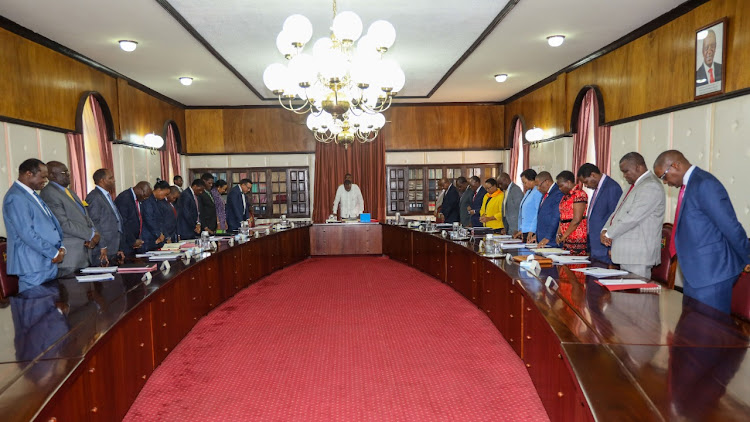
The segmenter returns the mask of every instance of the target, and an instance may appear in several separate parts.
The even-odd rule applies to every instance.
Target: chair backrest
[[[0,297],[5,298],[17,294],[19,286],[17,276],[12,276],[7,274],[7,242],[0,242]]]
[[[750,273],[742,272],[733,288],[731,307],[731,313],[750,322]]]
[[[665,285],[670,289],[674,288],[676,269],[677,268],[676,257],[671,257],[670,255],[669,248],[673,226],[671,223],[665,223],[662,228],[661,247],[661,262],[659,265],[652,268],[651,278]]]

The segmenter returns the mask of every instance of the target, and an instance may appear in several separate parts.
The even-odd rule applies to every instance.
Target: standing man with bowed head
[[[483,202],[484,196],[488,193],[482,184],[480,178],[476,175],[470,177],[469,184],[474,192],[472,198],[471,206],[468,210],[471,217],[471,223],[472,227],[482,227],[483,225],[480,219],[480,212]]]
[[[602,173],[596,165],[589,163],[585,163],[579,169],[577,173],[578,179],[588,188],[593,190],[588,207],[587,216],[589,228],[588,240],[590,253],[592,259],[608,264],[612,263],[610,256],[610,248],[601,242],[600,236],[602,229],[609,218],[614,211],[622,194],[622,189],[618,183],[610,177]]]
[[[177,205],[178,215],[178,234],[182,240],[194,239],[201,234],[200,211],[198,198],[204,193],[206,186],[205,182],[201,179],[195,179],[191,184],[190,188],[184,190],[179,197]]]
[[[43,188],[47,180],[48,173],[47,166],[39,159],[28,159],[20,164],[18,180],[13,183],[4,197],[3,206],[3,216],[7,232],[8,243],[7,248],[7,273],[19,276],[19,293],[57,277],[58,265],[64,261],[65,249],[62,245],[63,232],[56,218],[35,191]]]
[[[141,206],[143,219],[143,223],[142,238],[144,242],[144,248],[148,251],[158,249],[162,247],[167,237],[167,233],[164,232],[165,221],[163,212],[159,205],[159,203],[164,201],[170,191],[170,185],[165,181],[159,181],[154,185],[152,195],[142,202]]]
[[[96,186],[89,193],[86,198],[89,215],[101,237],[98,247],[92,251],[91,259],[92,263],[107,265],[124,260],[123,246],[124,248],[123,220],[110,194],[115,188],[115,180],[113,172],[109,169],[102,168],[95,171],[93,175],[93,180]]]
[[[142,247],[143,243],[142,237],[143,225],[143,217],[141,207],[141,202],[147,199],[152,193],[151,185],[145,181],[140,181],[132,188],[127,189],[120,193],[114,201],[123,220],[123,231],[124,241],[123,250],[126,256],[133,256]]]
[[[178,215],[177,210],[174,205],[179,197],[180,193],[176,186],[171,186],[168,194],[165,199],[158,201],[159,208],[161,212],[161,216],[163,224],[161,231],[164,235],[166,239],[166,242],[177,242],[177,233]]]
[[[174,185],[178,190],[181,193],[183,190],[182,185],[183,187],[183,179],[181,175],[176,175],[173,177],[173,181]]]
[[[471,208],[472,199],[475,192],[470,188],[469,183],[465,177],[461,176],[456,179],[456,186],[460,194],[461,194],[459,202],[459,218],[460,224],[464,227],[471,227],[471,216],[469,212]]]
[[[537,187],[542,195],[537,215],[537,225],[536,232],[526,238],[530,242],[538,241],[540,246],[559,247],[556,235],[558,231],[560,218],[559,205],[563,195],[554,181],[550,173],[546,171],[539,172],[535,179]]]
[[[216,207],[213,196],[211,193],[215,179],[211,173],[204,173],[201,177],[205,185],[204,192],[198,197],[200,220],[202,230],[208,231],[210,235],[214,235],[218,227],[218,223]]]
[[[613,211],[599,231],[599,243],[611,247],[612,262],[619,264],[622,269],[638,275],[647,279],[651,279],[651,268],[661,261],[661,239],[665,210],[665,199],[664,190],[658,178],[649,171],[643,157],[637,151],[623,155],[619,163],[619,167],[630,187],[620,198]],[[592,244],[596,241],[595,233],[589,231]]]
[[[250,179],[242,179],[239,183],[230,189],[227,195],[226,212],[226,219],[229,232],[230,231],[235,231],[239,229],[242,221],[248,220],[250,217],[250,205],[247,200],[246,193],[250,191],[252,187],[252,183]]]
[[[443,178],[441,181],[442,186],[445,187],[445,192],[442,204],[442,213],[444,216],[444,223],[451,223],[458,222],[460,217],[459,210],[459,202],[460,196],[457,188],[453,185],[449,179]]]
[[[750,244],[745,230],[738,220],[727,191],[715,176],[691,164],[679,150],[669,150],[660,154],[655,161],[653,167],[654,172],[663,182],[672,187],[680,188],[678,198],[670,247],[671,254],[677,256],[684,278],[683,293],[726,313],[730,313],[732,289],[742,271],[750,272]]]
[[[519,186],[512,182],[508,173],[501,173],[497,180],[498,185],[503,192],[504,196],[502,204],[502,216],[504,231],[510,235],[515,235],[518,230],[518,225],[521,201],[523,197],[523,192]]]
[[[83,203],[77,195],[68,188],[70,184],[70,173],[66,165],[57,161],[49,161],[47,165],[49,182],[40,192],[41,197],[57,219],[63,231],[63,243],[66,248],[66,260],[59,265],[58,277],[70,274],[81,268],[89,267],[90,252],[99,242],[100,236],[86,210],[87,204]]]

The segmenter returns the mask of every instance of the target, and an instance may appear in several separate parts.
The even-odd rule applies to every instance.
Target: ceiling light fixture
[[[549,46],[553,47],[557,47],[563,44],[565,37],[564,35],[555,35],[547,37],[547,39]]]
[[[379,20],[371,24],[366,34],[360,38],[363,27],[361,19],[354,13],[349,11],[337,13],[336,0],[333,0],[333,23],[330,36],[318,39],[312,47],[312,54],[302,53],[303,48],[311,39],[313,30],[311,22],[304,16],[297,14],[288,17],[276,39],[277,48],[288,61],[288,65],[276,63],[267,67],[263,75],[265,85],[275,94],[283,107],[298,114],[310,113],[307,118],[307,126],[314,134],[316,140],[325,143],[335,142],[348,147],[355,139],[363,143],[373,141],[385,123],[382,112],[389,108],[393,97],[404,87],[405,75],[398,63],[382,57],[394,43],[396,35],[394,27],[387,21]]]
[[[508,77],[508,75],[506,74],[496,74],[494,77],[496,81],[497,82],[501,83],[506,81]]]
[[[182,85],[187,86],[191,85],[193,81],[193,78],[191,77],[180,77],[179,80]]]
[[[119,40],[118,42],[120,47],[123,51],[130,52],[134,51],[137,48],[138,42],[130,40]]]

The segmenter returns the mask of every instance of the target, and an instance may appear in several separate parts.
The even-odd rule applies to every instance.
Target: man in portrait
[[[709,29],[706,36],[702,41],[702,51],[703,61],[696,71],[696,87],[705,85],[716,82],[720,82],[722,77],[722,64],[714,60],[717,46],[717,39],[715,31],[711,29]]]

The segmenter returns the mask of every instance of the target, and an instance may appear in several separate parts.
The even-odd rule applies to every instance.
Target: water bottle
[[[203,252],[204,251],[210,249],[210,239],[208,231],[202,231],[201,234],[199,246]]]

